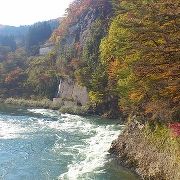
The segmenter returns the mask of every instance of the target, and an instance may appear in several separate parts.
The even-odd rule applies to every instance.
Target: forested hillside
[[[36,23],[30,26],[14,27],[5,26],[1,27],[0,32],[0,98],[13,97],[28,97],[34,94],[33,88],[31,88],[31,84],[28,83],[28,79],[29,75],[28,69],[30,66],[32,59],[39,56],[39,52],[40,46],[44,44],[50,37],[54,29],[58,27],[59,22],[56,20],[51,20],[49,21]]]
[[[32,25],[24,25],[16,27],[17,26],[1,25],[0,23],[0,35],[5,36],[14,36],[15,38],[19,38],[26,35],[29,29],[29,27],[34,26]],[[44,21],[49,24],[50,24],[51,28],[54,29],[58,27],[60,19],[52,19],[54,20]]]
[[[179,56],[179,11],[178,1],[171,2],[166,0],[152,1],[131,1],[127,0],[121,1],[97,0],[75,0],[68,8],[65,16],[62,20],[60,26],[51,34],[51,28],[46,24],[36,24],[29,29],[28,37],[26,40],[26,47],[19,49],[13,52],[6,46],[1,46],[1,62],[0,66],[1,76],[1,96],[22,96],[27,97],[32,96],[53,98],[57,89],[60,77],[68,77],[88,88],[90,102],[90,106],[98,113],[116,117],[122,112],[126,117],[128,114],[139,116],[142,122],[149,118],[153,121],[177,121],[179,118]],[[50,37],[50,42],[55,44],[55,48],[49,54],[42,56],[38,55],[39,46],[43,44]],[[46,29],[43,36],[43,29]]]
[[[18,104],[22,105],[25,99],[25,104],[36,104],[38,101],[38,107],[44,103],[46,108],[51,106],[47,102],[54,106],[53,97],[57,101],[65,101],[64,97],[58,98],[59,91],[63,81],[65,82],[64,91],[69,91],[68,86],[76,85],[76,91],[83,88],[89,96],[88,99],[87,107],[78,102],[76,104],[80,110],[81,115],[84,107],[85,112],[93,114],[100,115],[104,117],[124,120],[128,124],[124,132],[112,145],[111,152],[119,156],[121,162],[131,168],[135,168],[145,179],[180,179],[180,158],[180,138],[180,103],[180,62],[180,9],[178,0],[74,0],[66,11],[66,16],[62,18],[59,26],[55,30],[48,22],[37,23],[30,27],[23,42],[18,44],[16,38],[10,35],[0,36],[0,98],[5,99],[10,97],[17,98],[21,98]],[[46,48],[51,47],[49,52],[42,54],[39,53],[39,49],[43,47]],[[68,97],[69,104],[73,104],[74,98]],[[82,97],[81,93],[76,92],[74,96],[77,101],[77,94]],[[59,103],[56,109],[61,108]],[[45,98],[45,103],[41,100]],[[68,112],[66,107],[64,112]]]
[[[20,39],[24,37],[28,31],[28,30],[30,26],[30,25],[25,26],[21,26],[17,27],[5,25],[0,25],[0,35],[3,36],[12,36],[16,38],[16,39]]]
[[[87,1],[74,1],[67,11],[67,17],[63,20],[62,24],[54,33],[52,37],[58,45],[58,53],[57,64],[58,72],[62,76],[66,75],[71,76],[77,81],[88,88],[90,98],[92,105],[105,111],[118,110],[123,111],[124,114],[135,114],[141,117],[141,119],[150,119],[158,121],[175,121],[179,119],[179,59],[179,15],[178,2],[162,0],[157,2],[153,1],[147,2],[142,0],[138,1],[105,1],[107,0],[95,1],[91,0]]]
[[[164,0],[154,1],[130,1],[126,0],[116,5],[116,15],[113,19],[109,29],[108,35],[102,40],[100,47],[100,58],[102,63],[107,67],[108,81],[112,91],[118,94],[119,98],[119,105],[122,110],[128,114],[133,113],[145,119],[162,122],[167,121],[175,121],[179,120],[179,89],[180,85],[179,80],[179,59],[180,55],[179,38],[180,33],[179,24],[179,6],[178,1],[168,1]]]

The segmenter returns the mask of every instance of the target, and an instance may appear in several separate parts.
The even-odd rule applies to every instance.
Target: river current
[[[0,105],[0,180],[80,180],[135,180],[138,178],[126,169],[119,167],[116,161],[109,156],[108,151],[113,140],[117,138],[123,128],[123,126],[109,120],[102,119],[97,117],[81,117],[76,115],[62,114],[57,111],[42,109],[37,109],[13,107],[8,107],[4,105]]]

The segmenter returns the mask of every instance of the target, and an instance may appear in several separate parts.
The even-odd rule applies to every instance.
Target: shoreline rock
[[[180,165],[177,153],[180,154],[172,147],[168,148],[164,147],[160,147],[160,143],[156,145],[149,141],[142,130],[137,127],[137,125],[132,125],[128,126],[127,126],[123,133],[117,139],[113,141],[111,147],[109,151],[112,155],[116,157],[121,165],[130,169],[138,174],[142,179],[155,180],[179,180],[180,178]]]

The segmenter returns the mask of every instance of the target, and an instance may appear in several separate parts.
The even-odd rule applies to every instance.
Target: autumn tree
[[[55,95],[56,90],[58,86],[58,79],[56,71],[55,62],[55,56],[56,56],[53,52],[43,57],[36,57],[32,59],[30,59],[29,65],[27,69],[27,73],[28,77],[26,83],[26,87],[29,87],[32,91],[33,94],[40,97],[46,97],[52,99]]]
[[[120,93],[120,106],[126,112],[130,112],[133,108],[135,112],[140,112],[140,115],[145,115],[149,118],[159,121],[172,120],[176,117],[179,98],[179,82],[178,78],[179,60],[179,16],[178,1],[169,1],[165,0],[153,1],[155,0],[149,1],[141,0],[135,1],[123,0],[125,1],[118,2],[116,7],[119,7],[118,14],[114,19],[111,25],[108,36],[103,41],[101,45],[101,60],[109,69],[113,61],[119,61],[119,71],[115,70],[116,74],[115,76],[118,77],[117,84],[113,87]],[[112,81],[110,77],[109,75],[109,81]],[[169,112],[171,112],[171,116],[169,116]]]

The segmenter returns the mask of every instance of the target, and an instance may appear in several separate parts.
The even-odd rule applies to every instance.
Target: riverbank
[[[110,149],[110,153],[116,156],[119,160],[120,164],[131,169],[132,170],[137,172],[143,179],[154,180],[176,180],[180,179],[180,137],[175,137],[168,127],[160,125],[157,125],[153,128],[148,125],[141,125],[137,123],[133,123],[128,125],[122,134],[115,141],[114,140]]]
[[[127,125],[123,133],[119,136],[117,140],[113,141],[112,145],[110,149],[110,153],[117,156],[118,160],[121,165],[130,169],[134,171],[144,179],[172,180],[180,179],[180,138],[173,135],[173,133],[165,126],[161,126],[157,125],[153,127],[142,125],[137,122]],[[28,107],[41,108],[59,110],[60,112],[85,116],[86,115],[90,115],[88,111],[87,107],[63,107],[47,99],[38,100],[30,100],[9,98],[5,100],[0,99],[0,102],[13,105]]]
[[[54,102],[48,99],[38,99],[32,100],[34,99],[29,99],[17,98],[19,99],[13,98],[8,98],[6,99],[0,99],[0,103],[4,103],[5,104],[21,106],[26,107],[40,108],[56,110],[60,111],[62,113],[67,113],[75,115],[79,115],[86,116],[84,115],[89,115],[92,113],[89,110],[88,106],[63,106],[57,102]]]
[[[0,155],[0,179],[37,179],[41,180],[48,179],[72,179],[74,180],[85,179],[94,180],[92,179],[103,180],[117,180],[121,179],[126,180],[138,180],[134,174],[127,169],[120,167],[114,163],[113,159],[109,156],[108,151],[111,143],[118,135],[124,127],[106,119],[102,119],[98,117],[85,117],[67,114],[62,114],[57,111],[47,109],[31,108],[23,108],[15,106],[7,106],[1,103],[0,108],[0,138],[1,142]]]
[[[118,119],[122,121],[123,121],[123,116],[116,108],[108,109],[106,112],[105,107],[100,107],[94,108],[90,106],[92,105],[87,104],[83,106],[81,105],[74,105],[74,103],[67,103],[67,98],[66,101],[65,99],[66,103],[62,103],[62,101],[51,101],[51,100],[46,98],[44,99],[37,98],[35,99],[14,98],[8,98],[4,99],[0,98],[0,103],[4,103],[5,104],[21,106],[26,107],[40,108],[56,110],[60,111],[62,113],[68,113],[73,115],[88,116],[94,115],[97,116],[107,119],[114,119],[114,120]]]
[[[49,99],[45,99],[37,100],[39,99],[33,100],[34,99],[29,99],[17,98],[19,99],[13,98],[8,98],[6,99],[1,99],[0,102],[3,103],[11,105],[15,105],[19,106],[30,107],[39,108],[52,109],[57,110],[59,108],[57,104],[55,104],[51,101]]]

